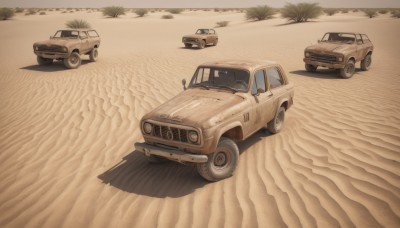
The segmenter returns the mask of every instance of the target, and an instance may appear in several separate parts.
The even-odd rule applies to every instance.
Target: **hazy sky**
[[[285,0],[217,0],[0,0],[0,7],[39,7],[43,8],[48,7],[100,7],[115,5],[133,8],[167,8],[171,7],[192,8],[204,8],[208,7],[212,8],[219,7],[233,8],[238,7],[249,7],[259,5],[264,5],[266,4],[273,7],[282,7],[287,2],[293,3],[304,2],[318,2],[323,7],[364,8],[378,8],[391,7],[400,8],[400,0]]]

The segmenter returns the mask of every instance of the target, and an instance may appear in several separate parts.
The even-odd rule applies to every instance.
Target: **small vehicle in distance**
[[[271,133],[279,133],[283,127],[285,118],[285,112],[292,106],[294,93],[293,85],[289,81],[283,69],[279,64],[268,61],[238,60],[225,60],[201,64],[195,72],[187,89],[185,80],[182,81],[185,90],[170,100],[143,116],[140,123],[141,131],[145,142],[135,142],[135,148],[149,157],[150,161],[156,161],[160,159],[167,159],[186,164],[195,164],[200,175],[208,181],[217,181],[231,176],[236,168],[239,158],[239,150],[236,143],[246,139],[256,132],[263,128],[267,128]]]
[[[216,46],[218,42],[218,36],[215,30],[213,29],[198,29],[195,34],[187,35],[183,36],[182,41],[187,49],[194,45],[198,46],[199,49],[203,49],[207,45],[212,44],[210,45]]]
[[[74,69],[79,67],[81,64],[81,55],[89,55],[90,61],[97,61],[98,55],[98,49],[100,45],[100,38],[98,34],[95,30],[91,29],[65,29],[63,30],[59,30],[48,40],[34,43],[33,46],[34,52],[37,56],[37,61],[39,65],[48,65],[52,64],[54,60],[58,60],[63,61],[66,68]]]
[[[355,63],[360,62],[361,70],[366,71],[370,68],[372,61],[372,55],[374,47],[367,35],[359,33],[327,32],[323,37],[321,41],[320,39],[317,44],[307,47],[304,52],[305,69],[309,72],[315,72],[319,66],[322,67],[326,67],[332,69],[340,69],[340,76],[347,79],[352,77],[355,72]]]

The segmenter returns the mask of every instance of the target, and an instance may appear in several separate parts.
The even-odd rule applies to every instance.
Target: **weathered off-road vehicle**
[[[325,67],[332,69],[340,69],[340,75],[345,79],[352,77],[355,72],[355,63],[361,61],[361,70],[365,71],[368,70],[372,62],[373,45],[367,35],[358,33],[351,33],[329,32],[324,35],[322,39],[317,44],[307,47],[304,52],[305,58],[304,57],[305,67],[308,72],[315,72],[318,66]]]
[[[90,61],[96,61],[98,57],[98,48],[100,45],[100,38],[98,34],[95,30],[89,29],[66,29],[57,31],[49,40],[34,43],[33,46],[34,52],[37,56],[37,61],[39,65],[48,65],[52,64],[54,60],[63,60],[65,67],[73,69],[79,67],[81,63],[81,54],[89,55]]]
[[[198,29],[195,34],[183,36],[182,41],[187,49],[188,48],[189,48],[193,46],[193,45],[197,45],[199,49],[203,49],[206,45],[211,44],[214,46],[216,46],[218,42],[218,36],[215,30],[213,29]]]
[[[141,120],[140,125],[145,143],[135,143],[135,148],[149,157],[149,161],[156,161],[160,159],[167,159],[183,163],[196,164],[198,173],[207,180],[214,181],[226,178],[232,175],[238,163],[239,155],[239,150],[236,142],[244,140],[262,128],[266,128],[272,133],[278,133],[283,127],[286,111],[292,106],[294,93],[293,85],[289,82],[281,65],[268,61],[249,61],[227,60],[200,64],[186,89],[186,80],[182,81],[185,90],[173,98],[147,114]]]

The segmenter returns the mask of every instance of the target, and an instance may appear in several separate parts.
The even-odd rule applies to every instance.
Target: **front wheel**
[[[372,62],[372,58],[371,54],[369,54],[364,58],[365,59],[361,61],[361,70],[365,71],[369,70],[370,66]]]
[[[209,155],[208,156],[208,161],[205,163],[196,164],[198,173],[205,179],[209,181],[216,181],[224,179],[231,176],[235,170],[238,162],[239,156],[239,150],[235,142],[228,138],[222,137],[219,142],[215,152]]]
[[[200,49],[204,49],[206,44],[204,40],[201,40],[198,46],[199,48]]]
[[[217,46],[218,42],[218,39],[216,39],[213,44],[213,46]]]
[[[348,79],[352,77],[355,72],[355,64],[354,60],[349,60],[345,66],[344,68],[340,69],[340,74],[342,78]]]
[[[93,48],[89,55],[90,61],[94,62],[97,61],[98,57],[98,50],[97,48]]]
[[[310,64],[305,64],[305,68],[307,72],[316,72],[317,68],[318,67]]]
[[[79,53],[75,52],[73,52],[69,57],[64,59],[64,64],[66,68],[75,69],[79,67],[81,63],[81,59]]]
[[[188,43],[186,43],[184,44],[186,48],[191,48],[192,46],[192,44]]]
[[[285,109],[284,107],[280,107],[278,111],[273,120],[270,121],[267,125],[268,130],[272,133],[275,134],[279,132],[280,132],[283,127],[285,118]]]
[[[49,65],[53,63],[53,59],[44,58],[39,56],[37,56],[37,61],[39,65]]]

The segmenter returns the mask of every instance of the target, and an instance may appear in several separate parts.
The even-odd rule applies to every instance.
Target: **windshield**
[[[208,34],[209,33],[209,29],[198,29],[196,32],[196,34]]]
[[[326,33],[322,39],[321,41],[324,42],[337,42],[344,43],[353,44],[355,40],[355,34],[347,33]]]
[[[79,32],[78,31],[64,30],[61,30],[57,31],[55,35],[54,34],[53,38],[66,38],[71,39],[78,38],[79,34]]]
[[[191,81],[190,87],[201,87],[206,89],[213,88],[220,88],[227,89],[231,90],[235,92],[247,92],[248,90],[249,76],[249,72],[243,70],[233,69],[217,68],[199,67],[196,72]]]

